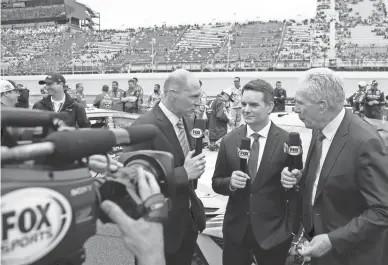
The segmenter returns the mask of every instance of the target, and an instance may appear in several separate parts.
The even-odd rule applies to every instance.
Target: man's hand
[[[281,182],[283,187],[289,189],[293,188],[294,186],[294,185],[298,184],[302,176],[302,172],[300,170],[296,169],[295,169],[290,172],[286,166],[281,173]]]
[[[101,155],[94,155],[89,157],[89,169],[97,173],[104,173],[108,171],[111,172],[116,172],[119,168],[123,167],[123,164],[113,159],[109,156],[108,157]],[[108,166],[108,158],[109,160],[109,169]]]
[[[204,173],[206,165],[205,154],[200,154],[194,157],[193,156],[195,152],[195,150],[191,150],[188,154],[185,160],[184,167],[187,173],[188,177],[189,180],[193,180],[197,179]]]
[[[151,222],[146,221],[142,218],[135,220],[125,214],[121,208],[115,203],[111,201],[105,200],[101,206],[102,209],[113,222],[117,224],[123,236],[124,242],[127,248],[135,254],[139,261],[140,265],[158,264],[162,265],[165,264],[163,234],[163,228],[161,223]],[[160,193],[160,188],[154,176],[141,168],[138,168],[138,185],[140,198],[144,201],[152,195]]]
[[[234,171],[232,174],[230,181],[230,187],[233,189],[242,189],[246,187],[246,183],[250,178],[247,174],[241,171]]]
[[[322,257],[332,249],[332,245],[329,238],[327,234],[316,235],[310,242],[306,242],[302,247],[298,249],[299,254],[305,257]]]

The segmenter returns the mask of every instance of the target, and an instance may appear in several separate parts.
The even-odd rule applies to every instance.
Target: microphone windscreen
[[[20,108],[9,108],[5,107],[1,109],[1,122],[3,127],[9,126],[12,127],[29,127],[48,126],[53,124],[53,119],[56,118],[61,120],[65,120],[68,114],[63,112],[62,113],[58,113],[47,111],[26,109]]]
[[[241,142],[240,145],[240,149],[238,153],[241,160],[242,159],[248,159],[250,155],[250,145],[251,141],[250,138],[244,137]]]
[[[194,124],[194,128],[197,128],[202,130],[203,132],[206,128],[206,120],[204,119],[196,119]]]
[[[45,140],[46,141],[54,143],[55,147],[55,151],[53,156],[49,159],[56,160],[59,162],[64,161],[73,161],[96,154],[105,154],[109,152],[116,144],[116,138],[113,132],[109,130],[105,129],[79,129],[81,130],[56,132],[49,135]]]
[[[247,137],[244,137],[241,142],[240,146],[240,150],[250,150],[251,139]]]
[[[288,146],[301,146],[301,143],[300,134],[296,132],[291,132],[290,131],[289,136]]]
[[[160,129],[154,125],[150,124],[143,124],[141,125],[134,125],[124,128],[128,131],[130,139],[130,145],[144,142],[153,140],[157,135],[161,133]]]

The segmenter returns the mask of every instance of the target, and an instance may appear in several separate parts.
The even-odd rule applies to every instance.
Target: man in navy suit
[[[174,185],[176,188],[172,203],[172,210],[169,214],[169,220],[164,227],[164,237],[166,260],[166,265],[190,265],[196,244],[198,233],[204,230],[205,226],[205,214],[203,205],[199,198],[197,197],[192,185],[193,181],[198,179],[204,172],[206,163],[204,153],[193,157],[194,151],[194,142],[189,133],[193,127],[193,122],[190,118],[195,112],[197,107],[200,103],[201,91],[199,80],[191,73],[180,68],[169,75],[164,84],[164,96],[161,102],[148,112],[136,120],[132,125],[145,124],[152,124],[157,126],[164,134],[156,137],[154,141],[131,146],[126,149],[124,152],[138,150],[155,150],[169,152],[174,155],[175,165],[174,175],[175,179]]]
[[[284,168],[282,175],[282,182],[285,188],[291,188],[294,183],[289,182],[298,175],[302,176],[300,183],[300,190],[302,197],[302,220],[306,236],[309,241],[300,252],[303,256],[310,257],[313,265],[388,265],[388,158],[387,151],[381,138],[376,130],[368,123],[344,108],[345,93],[343,80],[333,71],[325,68],[317,68],[308,71],[301,77],[296,95],[295,111],[308,129],[312,129],[312,139],[307,156],[305,167],[302,171],[291,174]]]
[[[257,79],[249,82],[242,88],[242,113],[246,124],[239,127],[225,136],[221,142],[214,173],[212,185],[215,192],[229,197],[225,214],[223,226],[224,245],[223,250],[223,265],[252,265],[252,253],[259,264],[284,265],[290,245],[295,220],[289,210],[286,191],[282,186],[280,180],[281,171],[286,165],[287,156],[284,152],[284,144],[288,139],[288,133],[274,124],[269,118],[274,106],[273,87],[264,80]],[[238,150],[243,137],[250,137],[251,147],[247,168],[244,173],[240,168]]]

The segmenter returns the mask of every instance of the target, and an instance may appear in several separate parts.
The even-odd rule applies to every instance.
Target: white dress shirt
[[[322,142],[322,153],[318,167],[316,173],[316,177],[313,188],[312,195],[312,205],[314,205],[315,198],[318,184],[319,183],[319,179],[323,165],[332,142],[335,135],[344,118],[345,114],[345,109],[342,109],[340,113],[322,130],[323,135],[324,133],[325,138]]]
[[[62,99],[58,101],[54,100],[51,96],[51,101],[53,105],[53,108],[55,112],[60,112],[65,102],[66,97],[64,95],[63,99]]]
[[[178,139],[179,139],[179,129],[177,125],[180,119],[173,113],[169,110],[168,111],[167,107],[161,102],[158,104],[162,111],[166,116],[173,126],[175,132]],[[187,143],[189,143],[188,140],[189,139],[187,139]],[[185,131],[186,137],[187,138],[187,135]]]
[[[252,129],[248,124],[247,127],[247,132],[246,137],[249,137],[251,140],[251,147],[252,147],[254,140],[254,136],[253,138],[252,134],[257,133],[260,135],[259,140],[258,138],[260,148],[259,149],[259,153],[257,167],[257,172],[259,168],[261,161],[266,143],[271,125],[272,122],[270,120],[267,125],[261,130],[258,132],[253,131]]]

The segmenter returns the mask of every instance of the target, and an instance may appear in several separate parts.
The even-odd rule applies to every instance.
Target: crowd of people
[[[339,264],[344,260],[360,265],[367,260],[379,265],[385,265],[388,260],[386,253],[388,218],[386,200],[380,200],[385,196],[387,185],[387,151],[381,138],[373,127],[356,116],[362,112],[368,117],[380,119],[382,115],[379,107],[388,104],[388,100],[379,88],[375,79],[368,90],[366,83],[360,83],[358,92],[350,98],[354,107],[354,114],[344,109],[345,94],[341,78],[334,72],[325,68],[318,68],[307,71],[301,75],[300,86],[295,99],[295,111],[307,128],[314,129],[313,140],[306,162],[308,173],[297,169],[291,171],[284,152],[284,145],[288,140],[288,133],[274,124],[268,117],[274,111],[285,111],[287,92],[279,80],[274,88],[263,79],[252,80],[242,85],[239,77],[234,77],[232,86],[222,90],[214,100],[208,100],[202,89],[202,82],[191,73],[182,69],[176,70],[168,76],[164,83],[162,93],[160,85],[156,84],[147,101],[150,110],[138,118],[132,125],[152,124],[160,128],[162,132],[153,141],[127,147],[124,152],[149,149],[173,153],[175,160],[174,174],[179,191],[174,199],[168,222],[163,224],[164,232],[162,236],[161,224],[153,224],[142,219],[135,221],[126,216],[117,205],[105,201],[102,207],[120,227],[128,248],[135,253],[141,264],[190,264],[198,235],[205,227],[204,209],[191,184],[204,173],[206,163],[205,154],[194,156],[194,144],[187,135],[195,118],[207,118],[211,151],[219,151],[211,186],[216,193],[229,196],[223,227],[223,264],[251,264],[252,254],[257,262],[264,261],[282,265],[288,256],[293,236],[301,228],[298,216],[302,216],[303,240],[295,242],[299,246],[293,254],[320,264]],[[64,121],[68,126],[81,128],[90,127],[90,123],[86,117],[82,83],[78,83],[74,92],[69,88],[64,77],[58,73],[51,73],[38,83],[44,85],[48,95],[34,104],[33,109],[68,113]],[[112,82],[112,91],[104,84],[102,94],[96,97],[94,104],[100,107],[138,113],[143,90],[134,77],[128,81],[128,91],[121,90],[116,81]],[[15,106],[24,88],[12,82],[1,80],[1,107]],[[246,169],[239,168],[240,159],[235,152],[244,136],[251,140],[250,156],[258,159],[249,159]],[[330,166],[335,171],[326,176],[331,185],[313,188],[320,174],[310,170],[326,172]],[[286,189],[295,188],[289,200],[299,207],[293,208],[283,201]],[[345,193],[343,184],[338,182],[338,176],[343,176],[351,200],[338,200]],[[153,232],[141,230],[136,234],[128,224],[154,228]],[[334,227],[328,226],[319,218],[332,218]],[[348,161],[346,172],[355,172],[341,174],[344,164],[335,161]],[[320,160],[319,154],[328,159],[322,166],[316,167]],[[334,215],[326,208],[334,206],[339,209]],[[323,216],[313,217],[311,211],[321,211]],[[370,175],[371,179],[366,182],[360,171]],[[353,144],[345,145],[344,135]],[[352,223],[353,229],[349,231],[346,223]],[[89,160],[91,171],[93,163],[97,158]],[[349,207],[357,201],[357,209]],[[367,191],[364,196],[360,196],[360,190]],[[355,177],[359,185],[352,185]],[[342,255],[340,260],[333,250]],[[310,90],[317,91],[312,98]],[[150,252],[145,256],[142,250]]]
[[[338,63],[345,67],[363,66],[386,67],[388,58],[386,51],[388,44],[380,43],[372,43],[367,46],[352,40],[352,32],[360,26],[368,26],[374,35],[387,39],[388,25],[386,19],[387,8],[383,0],[371,1],[371,13],[368,17],[353,10],[361,1],[342,1],[336,1],[336,10],[338,14],[338,20],[333,16],[329,5],[324,1],[319,1],[315,19],[299,21],[292,20],[283,22],[275,21],[264,22],[256,21],[248,21],[244,23],[221,23],[205,25],[182,25],[174,27],[166,25],[146,28],[120,30],[80,31],[69,32],[64,25],[47,26],[36,23],[34,28],[14,28],[2,29],[2,70],[10,74],[25,74],[29,72],[72,71],[80,72],[85,71],[100,73],[109,72],[154,71],[172,71],[178,68],[186,68],[197,71],[246,69],[291,68],[295,64],[302,68],[326,65],[328,56],[330,39],[330,22],[336,19],[336,55],[339,60]],[[18,8],[30,14],[30,9],[51,14],[42,7],[33,7],[29,8]],[[3,9],[2,14],[2,21],[13,20],[7,15],[14,9]]]

